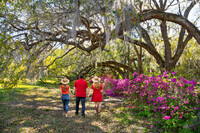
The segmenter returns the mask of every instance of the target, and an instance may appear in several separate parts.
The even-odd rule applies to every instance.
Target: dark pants
[[[78,115],[79,109],[79,104],[81,100],[82,108],[82,112],[81,112],[83,117],[85,117],[85,105],[86,97],[76,97],[76,110],[75,114]]]
[[[70,99],[69,100],[69,95],[67,94],[62,94],[62,97],[63,109],[67,114],[68,110],[68,106]]]

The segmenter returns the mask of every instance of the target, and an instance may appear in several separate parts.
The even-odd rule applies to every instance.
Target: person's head
[[[68,83],[69,83],[69,79],[65,78],[61,79],[61,82],[63,86],[63,89],[66,91]]]
[[[100,87],[100,81],[101,79],[96,76],[92,79],[94,88],[99,89]]]
[[[79,78],[83,79],[85,77],[81,74],[80,73]]]

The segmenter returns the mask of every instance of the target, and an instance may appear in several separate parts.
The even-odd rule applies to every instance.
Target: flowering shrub
[[[124,92],[126,92],[129,88],[130,80],[128,79],[116,79],[106,78],[105,84],[104,87],[106,90],[106,94],[110,96],[116,97],[120,97],[124,96]]]
[[[163,131],[176,132],[180,132],[183,128],[187,121],[195,118],[196,117],[194,113],[199,107],[200,99],[196,96],[200,94],[195,88],[198,84],[193,80],[188,81],[182,77],[175,77],[175,72],[170,73],[170,74],[165,71],[163,74],[156,76],[148,76],[144,74],[138,75],[135,72],[133,75],[133,80],[125,79],[119,79],[103,78],[104,81],[107,95],[112,96],[122,96],[126,98],[126,103],[128,108],[136,113],[140,116],[148,118],[152,118],[152,126],[151,126],[154,130]]]

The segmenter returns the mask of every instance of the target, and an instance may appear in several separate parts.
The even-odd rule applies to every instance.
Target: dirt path
[[[121,132],[134,133],[132,132],[142,133],[146,130],[141,126],[139,122],[132,120],[132,118],[126,118],[121,116],[122,111],[120,108],[124,102],[122,100],[115,98],[108,97],[104,97],[104,101],[103,103],[101,117],[95,117],[94,103],[89,101],[91,98],[87,99],[86,106],[86,117],[82,119],[81,115],[75,116],[75,100],[71,96],[69,107],[69,116],[66,118],[62,116],[62,103],[59,97],[59,89],[45,88],[35,88],[34,90],[28,91],[24,93],[17,93],[12,97],[8,98],[11,100],[4,102],[0,103],[0,132],[20,132],[35,133],[42,132],[40,133],[48,132],[59,133],[63,132],[68,133],[68,132],[73,133],[105,133],[107,132],[112,133]],[[126,120],[129,120],[128,125],[127,123]],[[81,111],[81,105],[80,108]]]

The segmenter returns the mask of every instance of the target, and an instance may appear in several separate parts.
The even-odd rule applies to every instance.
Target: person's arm
[[[88,87],[87,89],[86,87],[86,90],[87,94],[86,92],[87,98],[89,98],[91,92]]]
[[[101,90],[101,91],[103,97],[103,92],[104,92],[103,88],[103,84]]]
[[[75,98],[76,92],[76,80],[74,84],[73,94],[73,98]]]
[[[93,84],[92,84],[90,89],[88,88],[89,93],[88,96],[88,98],[91,94],[93,90]]]
[[[85,85],[86,89],[86,97],[89,98],[89,91],[87,81],[86,83],[86,87]]]
[[[71,92],[70,87],[69,85],[68,94],[71,95]]]
[[[73,97],[75,97],[76,91],[76,87],[74,87],[73,92]]]

